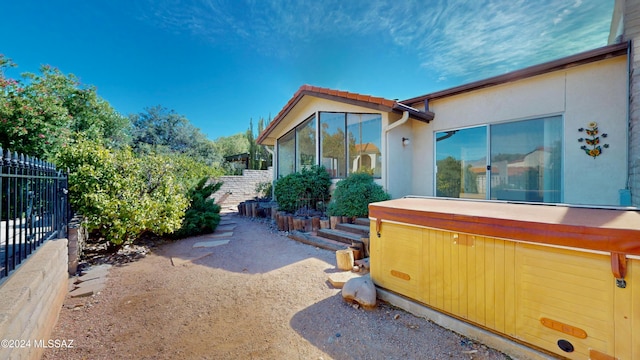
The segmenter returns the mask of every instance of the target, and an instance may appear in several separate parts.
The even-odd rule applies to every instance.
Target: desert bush
[[[200,235],[214,232],[220,221],[220,214],[221,207],[215,203],[215,199],[211,198],[212,194],[219,190],[223,183],[221,182],[214,182],[207,184],[209,177],[203,177],[195,186],[190,189],[188,195],[191,202],[189,208],[186,210],[182,225],[177,231],[172,234],[172,237],[177,238]]]
[[[258,195],[258,200],[266,199],[270,199],[272,194],[273,186],[272,182],[268,181],[270,182],[261,182],[257,184],[256,183],[255,191]]]
[[[300,172],[292,173],[276,181],[274,189],[274,194],[280,210],[293,213],[304,204],[316,210],[317,203],[329,199],[330,195],[331,180],[330,176],[324,167],[320,166],[313,166],[307,169],[304,169]]]
[[[187,174],[198,174],[205,170],[199,168],[188,170],[188,164],[175,157],[164,155],[149,155],[137,158],[130,148],[110,149],[94,142],[79,140],[72,146],[65,147],[58,155],[57,161],[60,166],[69,168],[69,179],[70,201],[72,208],[86,218],[88,230],[98,234],[117,246],[133,241],[145,231],[149,231],[159,235],[172,233],[180,228],[185,212],[189,205],[187,194],[189,183],[186,178]]]
[[[368,217],[368,204],[379,201],[389,200],[390,196],[381,186],[375,183],[373,178],[370,174],[364,173],[353,173],[346,178],[338,182],[334,191],[331,202],[328,208],[328,214],[336,216],[361,217]]]

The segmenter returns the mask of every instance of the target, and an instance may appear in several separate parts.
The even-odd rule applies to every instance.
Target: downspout
[[[631,107],[631,97],[632,75],[633,70],[632,49],[632,43],[628,40],[627,53],[627,74],[626,78],[627,82],[626,87],[626,101],[627,133],[626,161],[627,165],[627,180],[625,189],[621,190],[620,193],[619,205],[624,206],[633,206],[633,201],[632,186],[633,182],[632,173],[632,158],[630,150],[632,143],[632,135],[631,130],[632,126]]]
[[[402,117],[397,121],[392,124],[386,126],[384,130],[385,140],[385,172],[384,187],[388,192],[389,186],[389,148],[388,133],[395,128],[405,124],[409,118],[409,111],[403,111]]]
[[[273,166],[272,173],[272,182],[271,197],[272,201],[275,197],[274,192],[276,176],[275,177],[276,171],[276,167],[273,165],[275,161],[272,161],[272,168]],[[273,160],[275,160],[275,152],[269,146],[265,145],[264,144],[264,148],[271,154]]]

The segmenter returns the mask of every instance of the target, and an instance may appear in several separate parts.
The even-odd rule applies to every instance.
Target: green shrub
[[[298,173],[293,173],[277,180],[274,189],[274,193],[280,210],[293,213],[303,206],[307,206],[316,210],[318,204],[330,198],[331,179],[330,176],[324,167],[320,166],[313,166]]]
[[[270,199],[272,194],[273,186],[272,182],[263,182],[256,184],[255,191],[258,195],[258,200],[265,199]]]
[[[206,184],[210,177],[205,177],[200,180],[196,186],[192,187],[189,191],[189,196],[191,204],[185,213],[181,228],[171,235],[175,238],[181,238],[210,233],[214,232],[220,221],[220,214],[221,207],[215,203],[215,200],[209,196],[219,190],[223,183],[221,182]]]
[[[69,179],[70,201],[72,208],[86,218],[89,231],[96,232],[116,246],[133,241],[144,232],[149,231],[159,235],[172,233],[181,227],[183,217],[189,204],[187,193],[189,182],[186,174],[200,174],[204,169],[190,167],[188,162],[180,161],[180,157],[155,155],[147,155],[139,158],[128,148],[113,150],[96,143],[81,140],[63,149],[57,158],[59,166],[69,168]]]
[[[368,217],[368,204],[373,202],[389,200],[390,196],[384,190],[381,186],[375,183],[373,177],[366,173],[353,173],[346,178],[338,182],[334,191],[331,203],[329,204],[328,211],[330,215],[336,216],[359,217]]]

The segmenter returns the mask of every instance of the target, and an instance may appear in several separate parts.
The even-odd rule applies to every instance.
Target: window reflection
[[[345,136],[345,113],[330,113],[322,112],[320,115],[321,141],[321,165],[323,165],[332,177],[345,177],[346,167]]]
[[[560,202],[562,127],[562,122],[560,117],[547,118],[515,122],[491,126],[491,160],[492,170],[491,199],[538,202]]]
[[[486,126],[436,133],[436,195],[441,197],[470,198],[482,199],[486,198],[486,157],[487,151]]]
[[[358,172],[366,172],[376,177],[381,177],[381,116],[377,114],[348,114],[347,119],[349,166],[349,173]]]
[[[277,154],[278,158],[277,162],[278,166],[278,177],[283,177],[289,174],[294,172],[295,160],[295,132],[291,131],[282,137],[278,141],[278,152]]]
[[[311,118],[304,122],[296,128],[296,139],[298,164],[295,171],[300,171],[304,168],[310,168],[311,166],[316,164],[316,120],[314,115]]]
[[[512,122],[436,133],[436,196],[459,198],[485,198],[488,190],[490,199],[533,202],[561,202],[562,164],[562,116]],[[490,147],[487,146],[487,136],[490,136]],[[486,161],[489,153],[490,162]]]

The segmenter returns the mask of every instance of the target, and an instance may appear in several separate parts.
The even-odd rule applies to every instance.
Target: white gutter
[[[274,165],[276,161],[275,152],[269,146],[265,145],[264,144],[264,148],[271,154],[273,160],[272,163],[272,184],[271,199],[275,198],[274,192],[276,176],[276,166]]]
[[[389,159],[389,148],[388,133],[395,128],[405,124],[409,118],[409,111],[403,111],[402,117],[397,121],[392,124],[386,126],[384,130],[385,140],[385,168],[384,187],[387,192],[389,188],[388,186],[389,180],[389,165],[388,167]]]
[[[385,135],[391,130],[406,123],[409,118],[409,112],[407,111],[403,111],[403,114],[401,118],[397,121],[392,124],[391,124],[384,128]]]

